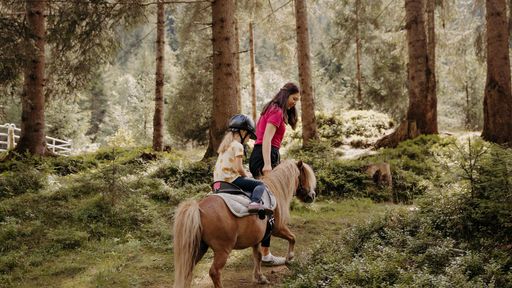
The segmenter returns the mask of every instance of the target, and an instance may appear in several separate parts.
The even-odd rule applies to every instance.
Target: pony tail
[[[196,257],[198,253],[200,245],[202,231],[199,206],[196,200],[188,200],[179,205],[175,215],[174,227],[174,259],[175,277],[174,288],[186,288],[190,287],[192,279],[192,272],[196,263]]]

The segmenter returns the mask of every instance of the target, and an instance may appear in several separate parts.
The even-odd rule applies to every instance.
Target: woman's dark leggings
[[[265,190],[265,186],[263,182],[251,178],[243,177],[237,177],[232,183],[238,186],[239,187],[243,190],[251,193],[251,201],[253,202],[257,202],[259,203],[263,194]]]
[[[250,157],[249,164],[250,171],[255,178],[262,176],[262,171],[264,163],[262,152],[262,144],[254,145],[252,153]],[[280,156],[279,149],[271,145],[271,165],[274,169],[280,162]],[[262,247],[270,247],[270,241],[271,237],[268,237],[261,242]]]

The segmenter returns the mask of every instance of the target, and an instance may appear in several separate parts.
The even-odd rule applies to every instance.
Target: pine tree
[[[378,140],[375,145],[377,148],[382,147],[396,147],[398,143],[405,140],[414,138],[421,134],[430,134],[434,133],[431,126],[432,108],[429,104],[427,83],[428,75],[428,62],[427,41],[425,29],[424,12],[424,0],[405,0],[407,37],[409,58],[408,69],[408,81],[409,103],[406,118],[393,133]]]
[[[234,0],[217,0],[212,3],[212,25],[213,69],[213,97],[212,120],[209,130],[209,144],[204,157],[207,158],[216,155],[216,151],[221,142],[227,127],[229,118],[238,112],[238,102],[237,91],[239,91],[238,84],[236,57],[237,52],[235,25],[235,5]]]
[[[26,0],[26,14],[28,21],[28,32],[30,36],[26,40],[27,48],[32,48],[31,58],[26,60],[24,75],[24,90],[22,96],[21,135],[15,151],[22,154],[28,152],[33,155],[42,155],[51,154],[46,147],[44,110],[45,98],[44,90],[45,82],[45,66],[46,26],[45,15],[47,7],[47,3],[45,0],[37,1]],[[30,41],[34,41],[36,47],[31,47]]]
[[[436,86],[437,88],[436,79],[436,45],[435,22],[435,0],[426,0],[426,4],[427,42],[427,60],[428,64],[427,73],[427,95],[426,106],[427,104],[426,126],[422,132],[426,134],[438,134],[437,115],[437,101]]]
[[[306,0],[296,0],[295,3],[296,25],[297,39],[297,53],[299,68],[299,74],[301,94],[301,100],[303,139],[303,145],[307,145],[312,140],[318,138],[317,127],[315,115],[315,104],[313,91],[311,67],[308,20]]]
[[[163,149],[164,103],[163,91],[164,83],[164,76],[163,67],[164,63],[165,27],[164,15],[165,15],[164,3],[160,0],[159,0],[157,6],[157,29],[156,52],[156,70],[155,77],[156,81],[155,90],[155,108],[153,120],[153,150],[158,151],[162,151]]]

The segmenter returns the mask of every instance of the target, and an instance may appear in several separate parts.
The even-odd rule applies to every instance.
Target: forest
[[[440,287],[512,287],[512,92],[510,58],[512,43],[512,0],[28,0],[0,0],[0,287]],[[262,154],[261,182],[277,191],[272,182],[283,164],[295,162],[298,171],[281,175],[295,184],[284,207],[278,192],[271,249],[273,255],[287,257],[284,265],[257,268],[267,253],[260,242],[229,250],[222,266],[216,242],[206,236],[206,200],[214,197],[212,189],[226,134],[243,143],[242,170],[252,170],[253,156]],[[202,218],[200,244],[188,240],[193,253],[185,266],[181,265],[181,238],[193,226],[176,224],[194,204]],[[282,126],[266,124],[268,103],[289,92],[281,112]],[[244,114],[254,120],[256,140],[248,140],[247,128],[233,129],[233,115]],[[284,134],[277,145],[268,133]],[[255,222],[266,227],[270,214]],[[228,219],[257,219],[258,215],[235,218],[232,214]],[[307,176],[306,167],[311,167],[316,177]],[[300,199],[306,191],[313,202]],[[178,277],[190,268],[183,283]],[[292,236],[280,230],[286,224]],[[281,165],[274,167],[274,152]]]

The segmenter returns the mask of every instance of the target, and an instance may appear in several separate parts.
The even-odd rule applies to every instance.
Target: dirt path
[[[390,209],[395,209],[401,206],[386,204],[375,204],[367,200],[346,200],[339,202],[328,201],[316,203],[313,207],[292,212],[291,230],[295,233],[297,239],[295,248],[296,262],[305,259],[311,252],[316,242],[323,240],[334,239],[347,232],[351,226],[367,221],[371,217],[375,217],[383,214]],[[283,287],[283,279],[293,273],[288,266],[271,267],[263,267],[263,272],[271,283],[267,285],[260,285],[252,282],[252,272],[253,266],[251,249],[232,252],[226,266],[222,272],[223,285],[227,288],[247,287],[252,288]],[[208,270],[212,262],[213,254],[210,250],[196,268],[192,287],[202,288],[213,287],[208,274]],[[271,250],[274,255],[285,256],[287,249],[287,242],[277,238],[272,238]]]

